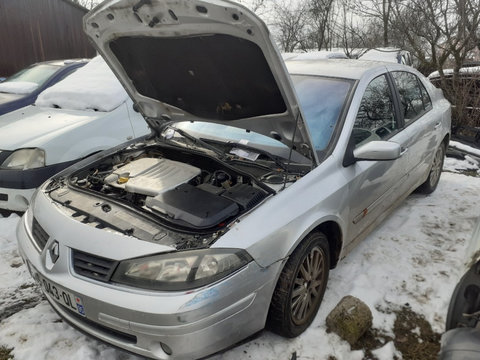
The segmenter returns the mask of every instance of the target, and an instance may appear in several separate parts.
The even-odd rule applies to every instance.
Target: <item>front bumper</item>
[[[18,189],[4,188],[0,188],[0,208],[11,211],[25,211],[27,209],[35,189]]]
[[[70,161],[62,163],[55,164],[40,168],[24,170],[12,170],[0,169],[0,208],[12,211],[26,211],[35,189],[52,176],[71,165],[76,161]]]
[[[234,344],[260,330],[264,327],[272,294],[280,266],[279,262],[265,269],[252,262],[236,273],[208,287],[184,292],[160,292],[135,289],[108,283],[101,283],[75,274],[71,262],[71,248],[63,245],[61,239],[56,238],[60,245],[59,251],[60,255],[54,266],[49,259],[49,249],[54,239],[50,238],[40,254],[32,242],[32,235],[28,226],[30,210],[24,215],[17,229],[19,251],[37,281],[42,277],[82,299],[86,317],[83,317],[54,300],[47,292],[46,297],[57,312],[70,323],[79,329],[103,341],[132,352],[155,359],[192,359],[207,356]]]

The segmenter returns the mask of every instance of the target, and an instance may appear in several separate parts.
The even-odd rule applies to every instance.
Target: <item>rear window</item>
[[[392,73],[393,77],[400,95],[401,108],[406,125],[412,122],[432,108],[431,100],[425,88],[416,75],[408,72],[398,71]]]

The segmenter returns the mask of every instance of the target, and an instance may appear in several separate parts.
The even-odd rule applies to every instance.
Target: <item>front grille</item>
[[[116,261],[109,259],[82,252],[77,250],[73,250],[72,255],[74,270],[77,274],[93,279],[104,282],[108,282],[110,279],[119,261]]]
[[[44,249],[49,238],[49,236],[47,232],[43,229],[36,219],[37,218],[33,218],[32,229],[32,233],[33,239],[40,250]]]
[[[133,335],[126,333],[104,326],[89,319],[71,311],[69,311],[68,314],[73,316],[78,321],[85,324],[90,327],[110,337],[120,341],[133,344],[137,344],[137,337]]]

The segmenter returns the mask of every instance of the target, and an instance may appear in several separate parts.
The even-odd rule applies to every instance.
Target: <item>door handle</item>
[[[408,147],[406,148],[403,147],[401,148],[400,157],[407,153],[408,151]]]
[[[439,122],[434,125],[434,129],[438,129],[441,125],[441,122]]]

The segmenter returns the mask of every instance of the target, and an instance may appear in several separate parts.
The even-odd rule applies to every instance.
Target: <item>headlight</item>
[[[1,169],[10,169],[21,170],[32,169],[46,166],[45,165],[45,154],[44,150],[36,148],[31,149],[20,149],[15,151],[9,156],[6,159],[0,166]]]
[[[176,291],[188,290],[206,285],[225,277],[241,268],[247,264],[252,260],[248,253],[243,250],[235,249],[204,249],[166,254],[122,261],[119,265],[112,278],[114,282],[120,283],[136,287],[155,290]]]

